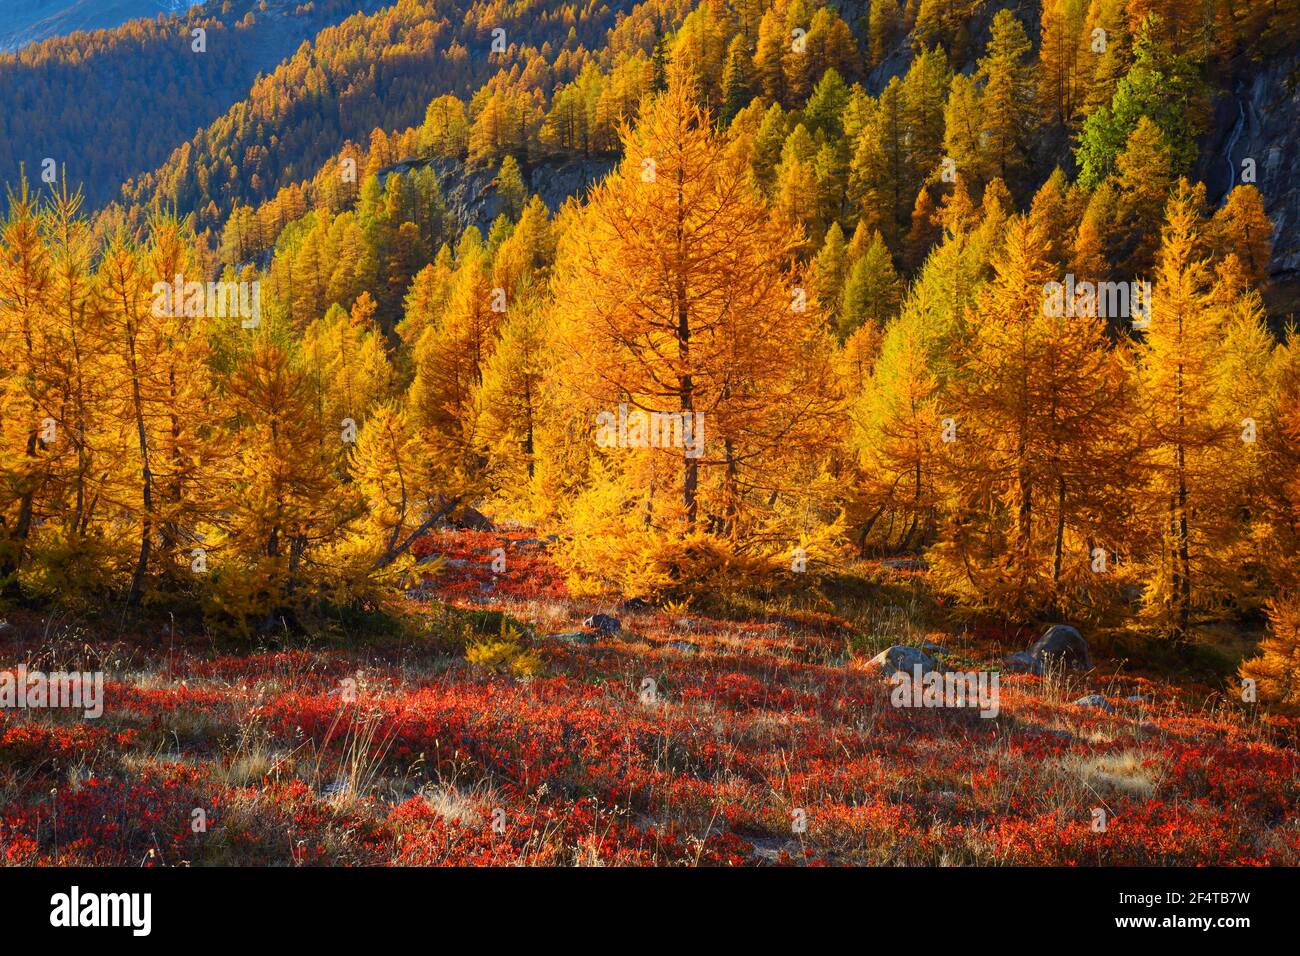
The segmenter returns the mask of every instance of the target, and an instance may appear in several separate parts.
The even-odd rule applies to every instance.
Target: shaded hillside
[[[399,129],[418,124],[437,95],[452,92],[468,99],[508,86],[540,110],[548,90],[571,78],[592,49],[604,48],[612,56],[611,31],[622,31],[621,18],[633,5],[627,0],[580,10],[533,1],[504,13],[494,4],[445,2],[441,0],[403,0],[371,16],[358,16],[325,31],[253,86],[247,97],[172,153],[159,169],[126,183],[122,195],[127,205],[170,206],[200,213],[200,226],[218,225],[236,204],[255,204],[273,197],[278,189],[311,176],[349,140],[365,142],[375,130]],[[653,45],[653,31],[639,36],[623,41],[628,47]],[[506,51],[493,53],[493,30],[505,30]],[[518,123],[518,114],[511,112],[504,123]]]
[[[188,0],[8,0],[0,10],[0,52],[10,52],[31,43],[80,31],[111,29],[130,20],[180,12],[192,5]]]
[[[126,178],[159,165],[179,142],[247,94],[250,84],[319,30],[361,9],[375,9],[380,0],[320,0],[312,5],[270,0],[261,11],[259,0],[230,0],[195,8],[180,16],[135,20],[115,29],[60,36],[0,57],[0,181],[16,182],[21,164],[33,176],[47,157],[66,169],[70,182],[83,184],[91,204],[111,198]],[[205,29],[205,52],[194,51],[193,29]]]
[[[1273,223],[1273,255],[1270,267],[1270,313],[1276,316],[1293,315],[1300,306],[1300,185],[1295,172],[1300,160],[1300,53],[1293,51],[1263,63],[1243,62],[1217,99],[1213,125],[1203,146],[1199,168],[1212,201],[1221,201],[1231,187],[1241,182],[1245,166],[1253,162],[1256,180],[1265,203],[1265,209]]]

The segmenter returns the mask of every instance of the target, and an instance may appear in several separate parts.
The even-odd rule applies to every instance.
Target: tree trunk
[[[152,477],[146,428],[144,422],[138,370],[133,335],[129,348],[130,372],[132,379],[132,390],[138,442],[142,465],[142,501],[145,514],[142,523],[139,555],[127,598],[127,606],[137,606],[141,601],[144,582],[150,558],[153,521]]]
[[[679,378],[679,406],[682,417],[683,432],[687,421],[693,421],[694,411],[693,378],[690,371],[690,342],[691,334],[687,284],[684,271],[686,259],[684,228],[684,172],[679,168],[677,172],[677,191],[676,224],[678,276],[675,289],[677,309],[677,327],[676,331],[679,360],[684,371]],[[683,503],[688,531],[693,531],[696,523],[697,507],[698,463],[683,451]]]

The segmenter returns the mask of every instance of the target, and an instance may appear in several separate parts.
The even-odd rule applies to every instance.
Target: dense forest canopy
[[[1272,615],[1276,632],[1249,670],[1272,697],[1296,697],[1300,368],[1285,311],[1266,308],[1277,231],[1259,182],[1265,157],[1243,157],[1219,196],[1198,179],[1219,85],[1287,44],[1300,24],[1296,0],[1045,0],[1040,4],[876,0],[864,5],[787,0],[558,4],[405,0],[328,25],[187,141],[182,117],[210,114],[229,84],[247,82],[264,17],[336,21],[338,4],[240,6],[231,1],[195,13],[41,44],[0,63],[17,90],[88,77],[88,102],[52,125],[47,107],[5,94],[0,163],[14,182],[0,236],[0,413],[0,582],[7,600],[190,602],[223,628],[250,629],[328,604],[380,602],[411,565],[410,543],[436,522],[470,506],[553,531],[575,591],[664,597],[755,586],[866,554],[925,558],[936,587],[955,608],[1017,620],[1126,618],[1177,641],[1207,623]],[[540,190],[557,169],[599,162],[613,170],[592,189]],[[107,105],[125,74],[151,88],[121,113]],[[132,123],[174,100],[188,105],[146,133]],[[207,53],[192,49],[193,29],[207,29]],[[130,67],[145,58],[169,80]],[[466,225],[487,208],[489,228]]]

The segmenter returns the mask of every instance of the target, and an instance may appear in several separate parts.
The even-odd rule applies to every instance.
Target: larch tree
[[[910,551],[922,545],[934,526],[938,502],[935,487],[935,458],[942,438],[939,379],[930,369],[929,352],[918,320],[921,313],[912,310],[888,327],[868,383],[853,407],[851,441],[858,453],[861,478],[851,509],[855,537],[862,554],[874,545],[885,551]]]
[[[750,186],[743,163],[712,130],[710,120],[675,79],[632,129],[624,130],[625,161],[594,192],[562,239],[557,261],[556,314],[565,317],[560,332],[565,385],[581,407],[598,407],[615,416],[620,409],[680,424],[682,438],[627,455],[626,470],[656,485],[639,489],[658,510],[654,522],[677,538],[700,531],[743,538],[748,509],[772,502],[806,476],[801,469],[834,411],[829,342],[821,312],[789,263],[802,238],[770,214]]]
[[[493,261],[493,287],[502,289],[509,303],[529,296],[535,291],[544,288],[548,278],[550,264],[554,256],[554,238],[547,208],[539,197],[535,196],[525,206],[517,224],[497,249]]]
[[[485,367],[481,390],[482,440],[487,448],[495,485],[507,500],[520,502],[535,473],[538,441],[553,417],[547,378],[554,360],[553,344],[550,339],[547,316],[540,301],[531,300],[517,304],[502,327],[500,339]]]
[[[50,535],[46,536],[48,587],[75,589],[78,584],[95,580],[108,561],[100,561],[102,549],[112,547],[113,542],[91,533],[111,471],[107,453],[114,422],[102,412],[101,394],[107,380],[104,311],[92,269],[94,242],[89,225],[80,214],[82,199],[80,192],[69,192],[66,183],[51,192],[43,218],[43,234],[50,250],[49,311],[45,317],[48,367],[52,377],[42,420],[54,422],[53,436],[59,464],[49,488]]]
[[[1070,270],[1079,280],[1092,281],[1103,281],[1111,278],[1112,264],[1117,254],[1113,251],[1117,234],[1116,221],[1118,216],[1116,192],[1110,180],[1099,185],[1089,198],[1071,245],[1070,258]]]
[[[1067,193],[1065,176],[1058,166],[1035,194],[1030,206],[1029,217],[1032,223],[1047,240],[1044,256],[1052,266],[1064,268],[1072,254],[1072,242],[1067,230],[1073,220],[1067,212]]]
[[[0,370],[0,437],[3,441],[3,453],[0,457],[0,529],[4,535],[0,545],[0,589],[7,597],[18,594],[18,574],[23,565],[37,512],[37,500],[52,472],[50,432],[41,424],[50,417],[55,384],[51,378],[53,354],[44,317],[50,309],[51,262],[41,234],[41,210],[24,179],[18,193],[9,195],[8,214],[0,228],[0,349],[7,357]]]
[[[1267,486],[1269,535],[1267,541],[1271,567],[1271,582],[1276,591],[1268,606],[1269,632],[1260,643],[1257,656],[1243,662],[1239,671],[1241,678],[1253,680],[1260,700],[1300,706],[1300,520],[1300,350],[1293,334],[1274,353],[1274,418],[1258,437],[1267,461],[1264,471]]]
[[[1080,114],[1090,115],[1099,108],[1108,107],[1119,81],[1124,77],[1132,62],[1132,45],[1126,8],[1127,0],[1090,0],[1082,32],[1079,38],[1081,48],[1078,61],[1080,70]]]
[[[964,600],[1008,614],[1061,611],[1087,582],[1112,502],[1122,499],[1115,476],[1123,460],[1124,372],[1107,347],[1104,324],[1093,315],[1075,315],[1050,293],[1061,284],[1044,254],[1047,243],[1040,227],[1028,218],[1014,217],[1007,226],[1005,246],[995,260],[995,277],[981,289],[970,316],[971,337],[946,400],[950,421],[940,479],[947,516],[946,532],[930,552],[938,581]]]
[[[779,103],[772,103],[765,112],[754,135],[752,153],[750,159],[752,180],[764,196],[771,196],[775,180],[776,171],[788,132],[789,120]]]
[[[1239,185],[1229,193],[1223,205],[1214,213],[1210,241],[1216,256],[1221,257],[1234,253],[1241,259],[1248,281],[1256,286],[1262,284],[1266,278],[1272,255],[1273,224],[1265,212],[1263,200],[1259,190],[1252,185]]]
[[[777,169],[773,198],[773,203],[778,215],[792,232],[799,232],[814,243],[820,240],[821,226],[820,210],[817,201],[817,179],[814,161],[816,146],[806,128],[801,123],[792,131],[783,148],[781,162]]]
[[[446,513],[447,501],[436,496],[420,466],[420,450],[404,408],[399,401],[386,401],[375,407],[362,426],[355,442],[349,449],[349,471],[352,493],[365,504],[364,514],[338,545],[339,565],[346,577],[349,594],[369,595],[377,585],[401,575],[409,563],[409,549],[416,539]]]
[[[900,91],[909,177],[916,182],[924,181],[938,173],[943,151],[944,129],[944,110],[951,80],[946,54],[936,47],[927,51],[922,51],[913,61],[903,79]]]
[[[821,248],[813,262],[809,279],[810,288],[817,301],[824,304],[838,303],[850,263],[847,244],[843,231],[838,222],[833,222],[827,231]]]
[[[120,232],[109,240],[99,272],[104,295],[105,339],[110,360],[109,414],[128,427],[135,439],[127,444],[133,449],[131,475],[139,474],[138,482],[125,480],[116,505],[139,520],[139,548],[127,596],[128,605],[138,605],[143,596],[159,520],[154,462],[160,453],[154,445],[154,364],[165,359],[168,342],[162,327],[172,309],[156,309],[153,278],[136,243]]]
[[[311,374],[277,338],[277,333],[266,323],[247,344],[225,385],[224,396],[235,430],[235,446],[222,491],[223,510],[213,519],[218,533],[213,539],[208,565],[208,595],[214,609],[238,623],[260,617],[263,630],[293,618],[295,609],[320,598],[331,585],[331,570],[320,558],[362,510],[358,502],[347,495],[334,473],[335,448],[343,445],[339,431],[321,432],[315,408],[316,394]]]
[[[490,255],[475,233],[459,243],[456,268],[441,319],[425,328],[415,346],[413,356],[414,377],[407,395],[409,419],[424,450],[424,466],[432,484],[462,493],[481,482],[486,461],[478,432],[480,412],[479,394],[484,368],[496,344],[499,326],[510,306],[505,290],[492,286]]]
[[[201,527],[209,523],[220,506],[220,495],[214,495],[230,453],[224,426],[225,413],[215,398],[219,390],[213,370],[212,320],[194,319],[174,309],[160,319],[152,316],[147,341],[154,354],[142,380],[141,400],[146,414],[146,435],[152,430],[150,466],[154,481],[153,497],[159,532],[152,551],[162,575],[185,579],[193,561],[191,553]],[[147,271],[158,283],[176,275],[202,274],[191,222],[158,215],[149,224],[149,240],[143,251]]]
[[[993,175],[989,152],[984,147],[982,101],[981,91],[977,83],[970,77],[958,73],[952,78],[944,110],[944,151],[953,164],[954,173],[974,197],[978,196],[985,182]]]
[[[748,105],[756,94],[757,86],[753,65],[753,56],[748,40],[738,33],[729,43],[721,82],[721,119],[728,123]]]
[[[790,40],[781,11],[775,5],[768,8],[761,19],[754,58],[754,69],[758,84],[764,97],[773,104],[784,104],[787,88],[783,59]]]
[[[849,181],[850,194],[857,206],[860,221],[865,220],[870,227],[879,229],[889,243],[896,244],[907,223],[914,193],[909,190],[908,157],[902,98],[902,82],[895,76],[882,92],[869,120],[859,134],[850,166]]]
[[[984,57],[980,60],[977,74],[983,82],[981,107],[991,164],[997,175],[1005,180],[1018,175],[1026,161],[1029,136],[1034,118],[1034,68],[1026,58],[1032,47],[1019,20],[1008,9],[1001,9],[994,18],[990,39]]]
[[[1128,138],[1124,149],[1117,159],[1116,191],[1117,195],[1116,222],[1123,274],[1127,276],[1150,275],[1160,238],[1157,226],[1174,181],[1173,170],[1167,142],[1157,125],[1143,116]]]
[[[942,231],[942,225],[931,188],[923,186],[918,192],[914,203],[908,232],[902,243],[904,268],[911,274],[921,265],[932,246],[939,238]]]
[[[1300,602],[1292,592],[1274,598],[1268,609],[1269,631],[1260,643],[1258,655],[1243,662],[1239,668],[1240,677],[1253,681],[1259,700],[1276,703],[1291,707],[1300,706]]]
[[[1222,469],[1226,452],[1236,444],[1243,427],[1216,413],[1218,393],[1215,366],[1222,343],[1224,311],[1212,303],[1209,267],[1198,251],[1205,226],[1201,214],[1204,193],[1182,181],[1168,203],[1146,335],[1138,350],[1138,390],[1149,479],[1142,490],[1144,525],[1149,536],[1146,603],[1158,623],[1175,639],[1188,639],[1194,613],[1222,599],[1225,586],[1216,550],[1224,547],[1231,521],[1231,496]]]
[[[333,451],[341,475],[346,458],[346,446],[356,441],[356,434],[371,409],[392,397],[393,375],[381,332],[375,320],[376,303],[369,293],[361,293],[349,312],[336,305],[321,319],[304,329],[301,346],[302,357],[314,383],[317,427],[322,438]],[[334,432],[343,438],[335,441]]]
[[[408,348],[413,347],[425,330],[437,322],[450,294],[451,283],[455,270],[451,249],[445,244],[439,251],[433,262],[423,267],[415,276],[407,292],[404,303],[403,319],[397,324],[395,331]]]
[[[1281,428],[1274,341],[1261,294],[1246,283],[1235,253],[1219,264],[1218,275],[1208,297],[1221,316],[1221,336],[1213,362],[1214,400],[1210,414],[1226,425],[1227,439],[1212,452],[1220,493],[1225,499],[1224,542],[1214,549],[1207,567],[1231,592],[1231,607],[1245,614],[1263,610],[1266,594],[1276,583],[1276,557],[1270,546],[1272,459],[1259,433]]]
[[[891,49],[898,35],[901,22],[901,14],[896,0],[871,0],[868,21],[868,65],[873,69],[881,64]]]
[[[507,155],[501,162],[495,181],[495,189],[503,204],[505,214],[512,219],[517,219],[521,214],[527,202],[528,194],[518,162],[513,155]]]
[[[1042,5],[1038,71],[1038,95],[1040,107],[1045,118],[1063,128],[1072,123],[1079,108],[1083,83],[1081,58],[1089,54],[1080,42],[1089,6],[1087,0],[1044,0]]]
[[[872,323],[881,328],[898,313],[902,295],[902,285],[882,236],[875,231],[867,251],[849,266],[837,312],[836,330],[842,342],[865,323]]]

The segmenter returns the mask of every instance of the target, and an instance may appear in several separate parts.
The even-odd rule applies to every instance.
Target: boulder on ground
[[[620,621],[612,616],[601,614],[595,614],[584,620],[583,626],[604,634],[616,634],[620,629]]]
[[[1027,652],[1023,651],[1019,651],[1005,657],[1003,662],[1006,669],[1012,672],[1031,673],[1035,672],[1035,659]]]
[[[455,527],[462,530],[481,531],[491,532],[496,530],[495,524],[487,517],[473,507],[465,506],[455,515],[453,522]]]
[[[1029,648],[1027,652],[1034,662],[1033,673],[1041,674],[1050,669],[1062,667],[1082,671],[1087,671],[1092,669],[1087,643],[1077,629],[1068,625],[1057,624],[1052,626]]]
[[[1091,694],[1073,701],[1073,705],[1077,706],[1097,708],[1110,713],[1114,710],[1105,697],[1099,694]]]
[[[637,613],[652,610],[653,606],[647,601],[639,597],[635,597],[622,601],[615,609],[617,614]]]
[[[937,670],[936,660],[918,648],[901,645],[896,645],[888,648],[869,661],[867,667],[878,667],[882,674],[888,677],[900,671],[910,674],[914,674],[916,666],[920,665],[922,673]]]
[[[588,646],[595,644],[597,639],[595,635],[581,631],[572,631],[553,635],[551,639],[577,645]]]

